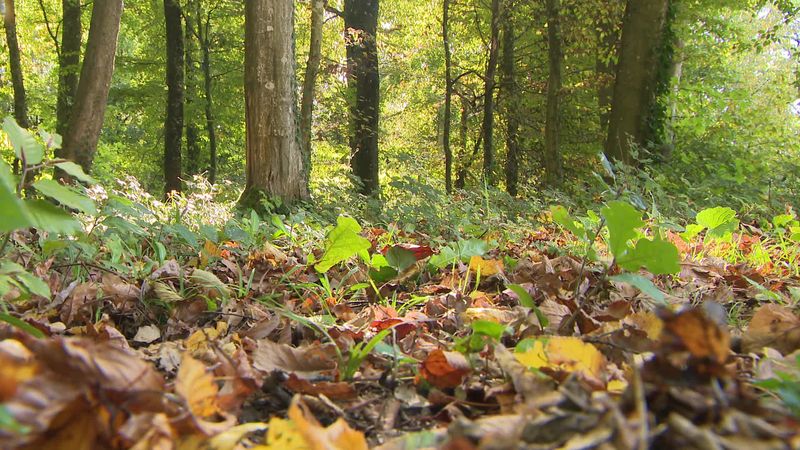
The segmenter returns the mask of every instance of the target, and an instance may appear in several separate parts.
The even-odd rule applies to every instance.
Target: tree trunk
[[[620,18],[615,3],[611,3],[606,9],[600,12],[597,21],[597,48],[595,69],[598,82],[598,104],[601,136],[605,136],[608,129],[608,123],[613,93],[616,70],[616,63],[620,34]]]
[[[351,165],[354,176],[360,180],[362,193],[366,195],[378,195],[380,186],[379,181],[378,141],[380,105],[379,76],[377,46],[377,27],[379,11],[379,0],[345,0],[345,9],[344,13],[348,82],[348,86],[354,94],[354,101],[350,107],[350,119],[352,124],[351,149]]]
[[[77,163],[88,173],[90,170],[102,127],[108,94],[113,73],[116,48],[123,6],[122,0],[95,0],[93,8],[87,44],[74,104],[70,114],[69,124],[65,133],[60,155]]]
[[[489,185],[494,185],[494,178],[493,174],[494,168],[493,128],[494,124],[494,97],[495,79],[498,59],[499,47],[499,34],[501,9],[500,4],[500,0],[492,0],[491,9],[491,20],[490,45],[484,85],[485,89],[484,95],[483,118],[482,130],[483,134],[484,165],[483,170],[484,179]]]
[[[676,142],[675,125],[677,120],[678,106],[678,95],[680,91],[680,85],[683,73],[684,51],[684,42],[678,39],[675,43],[672,64],[670,70],[670,84],[671,89],[669,101],[669,116],[666,131],[666,141],[662,147],[661,158],[665,161],[670,159],[674,150]]]
[[[11,73],[13,91],[14,117],[17,123],[24,128],[29,128],[30,124],[28,116],[26,91],[25,91],[19,47],[17,38],[16,25],[15,5],[13,0],[4,0],[4,25],[6,33],[6,37],[9,53],[9,61]]]
[[[452,76],[452,59],[449,38],[449,14],[450,0],[443,0],[443,12],[442,29],[445,65],[445,94],[442,143],[445,163],[445,184],[447,193],[452,193],[452,150],[450,145],[451,123],[451,115],[453,87]]]
[[[555,186],[561,182],[563,175],[562,159],[560,149],[560,98],[562,82],[562,75],[561,68],[563,56],[561,48],[560,11],[560,0],[547,0],[548,46],[549,76],[548,80],[546,114],[544,158],[546,185]]]
[[[504,92],[507,129],[506,144],[507,156],[505,168],[505,181],[507,193],[513,197],[518,194],[518,174],[519,156],[518,133],[519,127],[518,110],[518,95],[516,91],[515,70],[515,43],[514,24],[512,14],[513,8],[510,3],[506,10],[507,15],[503,23],[503,47],[502,66],[503,80],[502,87]]]
[[[80,57],[82,41],[81,5],[79,0],[62,0],[62,31],[59,59],[59,79],[57,103],[57,118],[56,131],[63,136],[69,123],[70,113],[75,97],[79,80],[80,66]]]
[[[164,0],[165,27],[166,33],[166,78],[167,92],[166,113],[164,127],[164,160],[163,164],[165,184],[165,196],[174,191],[181,192],[181,159],[184,104],[184,50],[182,22],[182,13],[178,0]]]
[[[213,80],[211,70],[211,45],[210,41],[211,21],[211,17],[207,16],[199,41],[200,41],[202,52],[202,68],[204,80],[205,111],[206,129],[209,141],[209,162],[208,177],[211,184],[216,183],[218,162],[217,151],[216,125],[213,110]],[[200,21],[198,13],[198,22]]]
[[[670,0],[628,0],[623,22],[622,35],[611,112],[609,117],[608,134],[605,145],[605,152],[608,157],[629,164],[633,162],[631,154],[631,144],[644,145],[648,131],[649,114],[654,98],[655,84],[657,79],[658,51],[662,46],[664,24]]]
[[[321,50],[324,16],[325,0],[311,0],[311,31],[309,52],[303,84],[301,106],[301,135],[304,169],[304,180],[307,185],[309,183],[311,170],[311,146],[313,122],[313,116],[316,81],[321,59]]]
[[[257,206],[264,195],[271,197],[279,197],[286,204],[308,197],[306,185],[303,181],[303,166],[297,124],[294,42],[294,3],[284,0],[250,0],[245,3],[245,113],[246,119],[247,175],[246,186],[239,203],[245,206]]]
[[[470,108],[471,105],[465,96],[461,96],[461,107],[459,132],[461,149],[461,160],[467,156],[468,152],[468,136]],[[466,168],[462,165],[460,169],[457,172],[457,176],[455,182],[455,189],[464,189],[466,180]]]
[[[201,156],[200,145],[198,141],[198,132],[196,120],[196,101],[198,97],[197,70],[195,59],[196,45],[196,39],[194,33],[195,27],[192,15],[188,7],[184,10],[185,30],[184,36],[185,78],[185,100],[184,119],[187,153],[186,171],[188,175],[196,175],[200,170],[200,160]]]

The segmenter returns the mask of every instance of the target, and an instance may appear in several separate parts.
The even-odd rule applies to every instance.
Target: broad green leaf
[[[491,337],[496,340],[500,340],[506,331],[507,326],[496,322],[485,320],[476,320],[470,325],[474,333],[483,335]]]
[[[14,191],[9,189],[5,183],[0,182],[0,210],[3,214],[0,214],[0,232],[4,233],[23,228],[29,227],[33,224],[32,219],[21,200],[15,195]],[[2,171],[2,167],[5,163],[0,161],[0,171]]]
[[[70,208],[72,208],[88,214],[96,214],[97,211],[93,200],[86,196],[78,192],[51,179],[43,179],[34,183],[33,187],[42,194],[51,198]]]
[[[11,192],[16,192],[16,184],[15,177],[12,172],[10,166],[0,157],[0,185],[1,185]]]
[[[62,136],[56,133],[50,133],[43,130],[39,130],[39,135],[44,142],[47,147],[51,149],[60,149],[62,146],[62,140],[63,142]]]
[[[16,277],[23,286],[31,293],[42,297],[49,298],[51,293],[48,285],[41,279],[26,271],[21,272]]]
[[[622,274],[610,277],[612,281],[620,282],[632,285],[654,300],[658,303],[665,306],[667,305],[666,299],[664,293],[657,288],[650,280],[640,275],[631,273],[624,273]]]
[[[82,229],[81,225],[73,216],[62,209],[44,200],[25,200],[25,206],[31,218],[31,225],[39,229],[50,232],[61,233],[69,235],[77,233]]]
[[[706,228],[701,225],[695,224],[689,224],[684,232],[679,234],[685,241],[689,242],[701,232]]]
[[[489,250],[489,245],[486,241],[479,239],[470,239],[468,240],[460,240],[457,244],[458,253],[460,258],[463,262],[467,262],[474,256],[484,256]]]
[[[29,131],[19,126],[13,118],[7,117],[3,123],[3,129],[8,135],[14,149],[16,157],[24,161],[26,165],[35,165],[42,162],[44,155],[44,148],[34,137]]]
[[[678,249],[670,242],[661,239],[657,237],[654,240],[640,239],[636,244],[635,248],[631,249],[616,260],[617,264],[626,270],[631,271],[635,271],[644,267],[654,274],[673,274],[680,271],[680,257]]]
[[[430,265],[437,269],[443,268],[451,264],[455,263],[458,258],[458,254],[457,250],[452,247],[448,245],[441,248],[438,254],[433,255],[429,261]]]
[[[560,205],[550,207],[551,214],[553,221],[569,231],[580,239],[586,239],[586,234],[583,225],[573,219],[570,215],[566,208]]]
[[[396,276],[397,276],[398,272],[395,268],[391,267],[385,257],[379,253],[375,253],[372,257],[370,265],[371,267],[369,273],[372,280],[377,283],[383,283],[390,280]]]
[[[400,272],[415,264],[416,258],[413,252],[401,247],[391,247],[386,254],[386,260],[388,265]]]
[[[704,227],[708,230],[706,234],[706,238],[721,240],[725,240],[729,239],[732,233],[738,228],[739,222],[736,218],[736,213],[733,209],[725,207],[718,207],[714,208],[709,208],[702,211],[697,214],[696,219],[697,224]]]
[[[365,261],[369,261],[368,249],[371,247],[370,241],[358,234],[361,230],[360,226],[354,219],[340,215],[337,220],[337,226],[328,234],[326,249],[320,260],[316,263],[315,268],[320,272],[326,272],[335,265],[357,255],[361,256]]]
[[[792,214],[784,214],[773,217],[772,221],[773,225],[777,228],[782,228],[786,225],[792,222],[796,217]]]
[[[636,237],[637,235],[636,229],[645,225],[641,218],[641,213],[628,203],[621,201],[613,201],[603,208],[601,213],[606,220],[606,224],[609,231],[609,248],[611,252],[616,258],[620,258],[628,248],[628,241]]]
[[[84,172],[81,166],[75,163],[70,161],[59,163],[55,166],[62,170],[70,176],[82,182],[89,184],[96,184],[97,182],[94,178]]]

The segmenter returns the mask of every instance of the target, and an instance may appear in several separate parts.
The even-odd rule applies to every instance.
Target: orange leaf
[[[437,349],[430,353],[421,366],[421,375],[429,382],[435,386],[441,388],[451,388],[459,386],[470,369],[469,363],[461,353],[455,352],[447,352]]]
[[[175,384],[175,392],[185,399],[192,414],[197,417],[209,417],[217,412],[216,398],[218,389],[211,374],[207,372],[204,364],[185,353],[177,374]]]

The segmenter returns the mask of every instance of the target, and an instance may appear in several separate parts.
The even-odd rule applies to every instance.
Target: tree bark
[[[513,9],[510,3],[506,9],[507,14],[503,23],[503,45],[502,66],[503,80],[502,85],[504,96],[507,128],[506,145],[507,157],[505,167],[505,178],[506,190],[512,197],[518,194],[519,149],[518,140],[519,123],[517,101],[518,95],[516,91],[515,70],[515,35],[513,18],[511,14]]]
[[[13,0],[4,0],[4,24],[9,54],[9,62],[11,73],[13,93],[14,113],[14,118],[19,125],[24,128],[29,128],[30,124],[28,116],[27,103],[27,98],[24,83],[19,46],[17,37],[16,26],[16,22],[15,5]]]
[[[460,161],[467,157],[468,151],[468,141],[469,119],[471,109],[469,101],[467,100],[465,96],[461,96],[461,107],[459,133],[461,149],[461,156]],[[465,166],[462,166],[457,172],[457,176],[455,182],[455,189],[464,189],[466,181],[466,170]]]
[[[494,185],[494,150],[493,146],[494,108],[494,91],[496,82],[495,79],[498,59],[499,47],[499,37],[501,6],[500,0],[492,0],[491,8],[490,45],[486,71],[484,77],[484,84],[485,90],[484,95],[483,118],[482,128],[483,134],[483,144],[484,162],[483,173],[485,181],[490,185]]]
[[[664,24],[670,0],[628,0],[624,17],[620,50],[605,149],[607,157],[629,164],[633,162],[631,151],[631,143],[644,146],[648,131],[649,112],[654,99],[655,84],[657,79],[658,51],[662,44]]]
[[[81,7],[80,0],[62,0],[62,12],[61,41],[59,57],[59,79],[57,103],[57,118],[56,131],[63,136],[69,123],[70,113],[74,100],[78,85],[80,69],[80,57],[82,41]]]
[[[308,197],[306,185],[303,181],[303,166],[297,124],[294,42],[294,3],[284,0],[248,0],[245,5],[245,113],[246,119],[247,175],[246,186],[239,203],[245,206],[257,206],[264,195],[271,197],[278,197],[285,203],[289,204]]]
[[[181,162],[182,140],[184,108],[184,49],[182,21],[182,12],[178,0],[164,0],[164,7],[166,38],[166,80],[167,90],[166,113],[164,127],[164,141],[165,141],[163,166],[165,183],[165,196],[174,191],[181,192]]]
[[[211,45],[210,41],[211,19],[210,15],[208,15],[199,38],[202,52],[202,61],[201,65],[204,79],[204,90],[205,102],[204,109],[206,124],[206,129],[209,141],[209,160],[208,177],[211,184],[216,183],[218,162],[217,150],[216,122],[214,117],[213,90],[213,80],[211,70]],[[201,25],[198,23],[198,30]],[[200,16],[198,12],[198,22]]]
[[[610,3],[604,10],[600,11],[597,21],[597,48],[595,69],[598,82],[598,104],[601,136],[605,136],[607,132],[616,72],[616,59],[619,45],[621,17],[615,3]]]
[[[555,186],[561,182],[563,175],[562,159],[560,149],[560,101],[562,82],[562,72],[561,68],[563,56],[561,46],[560,11],[560,0],[546,0],[548,28],[548,50],[549,72],[547,92],[544,159],[546,184],[550,186]]]
[[[377,49],[377,29],[379,10],[379,0],[345,0],[344,16],[347,62],[348,86],[354,94],[354,100],[350,107],[350,116],[352,131],[350,143],[352,155],[351,164],[353,175],[361,181],[361,193],[368,195],[377,195],[380,189],[378,151],[380,103],[378,58]]]
[[[200,161],[201,155],[196,118],[196,101],[198,97],[197,72],[195,53],[197,48],[196,43],[196,39],[193,30],[195,30],[194,19],[188,7],[184,11],[183,17],[185,21],[184,46],[185,72],[185,96],[184,119],[186,143],[186,171],[188,175],[196,175],[200,170]]]
[[[301,104],[301,136],[304,170],[304,182],[309,183],[311,170],[311,147],[315,90],[317,77],[321,60],[321,50],[324,16],[325,0],[311,0],[311,31],[309,52],[303,84]]]
[[[88,174],[90,170],[102,127],[108,94],[114,69],[114,62],[123,4],[122,0],[95,0],[93,8],[87,44],[74,104],[70,114],[70,120],[64,136],[60,156],[78,163]]]
[[[449,37],[449,16],[450,0],[443,0],[443,11],[442,30],[445,64],[445,91],[442,146],[443,146],[445,165],[445,184],[447,193],[452,193],[452,150],[450,145],[451,125],[451,115],[453,87],[452,76],[452,58]]]

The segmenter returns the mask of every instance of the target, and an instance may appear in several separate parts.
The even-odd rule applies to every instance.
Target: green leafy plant
[[[755,382],[754,384],[772,393],[786,405],[795,416],[800,417],[800,379],[797,374],[800,373],[800,355],[797,355],[795,361],[795,369],[793,373],[783,372],[776,372],[776,377]]]

